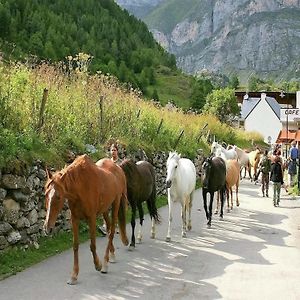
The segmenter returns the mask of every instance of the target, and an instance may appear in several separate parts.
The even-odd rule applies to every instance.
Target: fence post
[[[174,150],[175,150],[179,142],[179,141],[181,138],[184,132],[184,130],[182,129],[175,144],[174,146]]]
[[[100,115],[99,116],[99,141],[102,142],[103,136],[103,101],[104,97],[105,96],[101,95],[98,102],[99,102]]]
[[[197,143],[199,143],[199,141],[202,136],[205,129],[208,125],[208,123],[206,123],[202,128],[199,133],[199,135],[197,139]]]
[[[37,128],[37,130],[39,133],[44,123],[44,115],[45,107],[48,96],[48,89],[46,88],[44,88],[42,100],[40,108],[39,117]]]

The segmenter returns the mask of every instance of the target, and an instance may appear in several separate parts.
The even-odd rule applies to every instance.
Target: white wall
[[[282,127],[281,123],[271,108],[263,98],[257,105],[252,112],[246,119],[244,125],[246,131],[256,131],[260,133],[263,137],[265,142],[268,143],[268,136],[271,136],[271,143],[274,144]]]

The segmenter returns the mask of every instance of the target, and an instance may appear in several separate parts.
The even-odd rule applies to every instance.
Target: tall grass
[[[256,143],[263,139],[259,136],[254,136],[250,139],[245,132],[236,130],[219,122],[214,116],[186,114],[179,110],[173,111],[158,106],[153,101],[145,101],[137,90],[125,88],[112,77],[101,73],[91,76],[85,73],[64,74],[61,68],[44,63],[34,67],[18,63],[5,64],[0,61],[0,152],[0,167],[17,157],[26,160],[39,157],[51,163],[62,164],[66,150],[75,150],[83,153],[85,144],[94,144],[100,152],[109,139],[118,139],[132,149],[143,148],[147,151],[160,150],[164,151],[173,150],[180,132],[184,129],[184,133],[178,144],[177,150],[187,156],[194,157],[198,148],[203,148],[206,152],[209,146],[205,140],[197,138],[201,128],[207,123],[207,129],[219,139],[232,143],[249,145],[252,138]],[[43,117],[43,125],[38,131],[40,108],[44,87],[49,90],[48,96]],[[157,135],[158,127],[162,118],[164,123]]]

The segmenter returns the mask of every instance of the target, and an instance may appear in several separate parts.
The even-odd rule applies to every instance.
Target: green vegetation
[[[205,139],[199,139],[200,129],[207,123],[207,128],[217,139],[236,144],[245,143],[249,147],[252,139],[257,143],[263,139],[259,136],[250,134],[243,131],[234,130],[229,126],[221,123],[216,117],[209,115],[184,114],[180,109],[172,110],[158,107],[152,101],[143,101],[139,91],[123,88],[113,77],[100,74],[90,76],[83,72],[72,71],[67,77],[59,68],[45,64],[38,65],[34,68],[19,63],[8,66],[0,63],[0,102],[1,106],[0,141],[0,168],[17,158],[26,162],[36,158],[42,159],[59,167],[63,166],[65,158],[69,150],[79,153],[84,153],[86,144],[92,144],[96,146],[99,152],[94,155],[98,158],[104,155],[103,149],[106,142],[113,138],[118,139],[130,149],[144,148],[147,153],[158,149],[168,151],[174,149],[181,130],[185,131],[177,147],[178,151],[192,158],[196,155],[196,150],[201,148],[207,151],[209,147]],[[44,112],[40,115],[40,110],[44,88],[48,89]],[[162,118],[163,120],[162,128],[158,134],[156,133]]]
[[[62,252],[68,249],[72,248],[72,232],[64,232],[62,231],[51,237],[44,237],[39,240],[39,249],[31,247],[26,250],[18,248],[8,250],[0,254],[0,280],[17,273],[27,268],[32,265],[44,260],[44,259]],[[80,243],[87,241],[89,238],[88,226],[84,223],[81,223],[79,237]],[[158,208],[166,205],[167,201],[166,197],[158,197],[156,203]],[[128,209],[126,218],[128,223],[131,217],[131,211]],[[148,213],[146,205],[143,205],[144,211],[146,213]],[[103,249],[98,249],[98,254],[103,252]],[[131,233],[131,229],[127,233],[128,238]],[[115,239],[119,238],[115,234]]]
[[[104,74],[109,73],[117,77],[123,82],[125,82],[147,94],[147,87],[155,82],[154,71],[161,65],[176,70],[176,63],[174,55],[169,54],[156,42],[144,23],[133,16],[129,15],[127,11],[121,10],[113,0],[91,0],[84,3],[79,0],[70,1],[66,0],[58,1],[45,0],[33,1],[20,1],[8,0],[0,3],[0,45],[5,57],[34,61],[49,60],[53,62],[63,61],[62,67],[67,74],[74,67],[72,58],[77,59],[78,53],[86,52],[90,55],[85,66],[93,73],[101,70]],[[83,65],[77,66],[82,71]]]

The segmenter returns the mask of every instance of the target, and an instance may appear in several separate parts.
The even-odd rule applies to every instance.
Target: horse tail
[[[120,235],[122,242],[126,247],[129,243],[126,231],[126,218],[127,204],[128,202],[126,194],[123,194],[120,200],[120,205],[118,213],[118,220]]]
[[[161,218],[159,214],[158,213],[156,205],[156,184],[154,179],[153,185],[152,192],[150,196],[147,200],[147,202],[146,200],[147,206],[151,219],[153,218],[154,219],[156,224],[160,224],[161,222]]]

